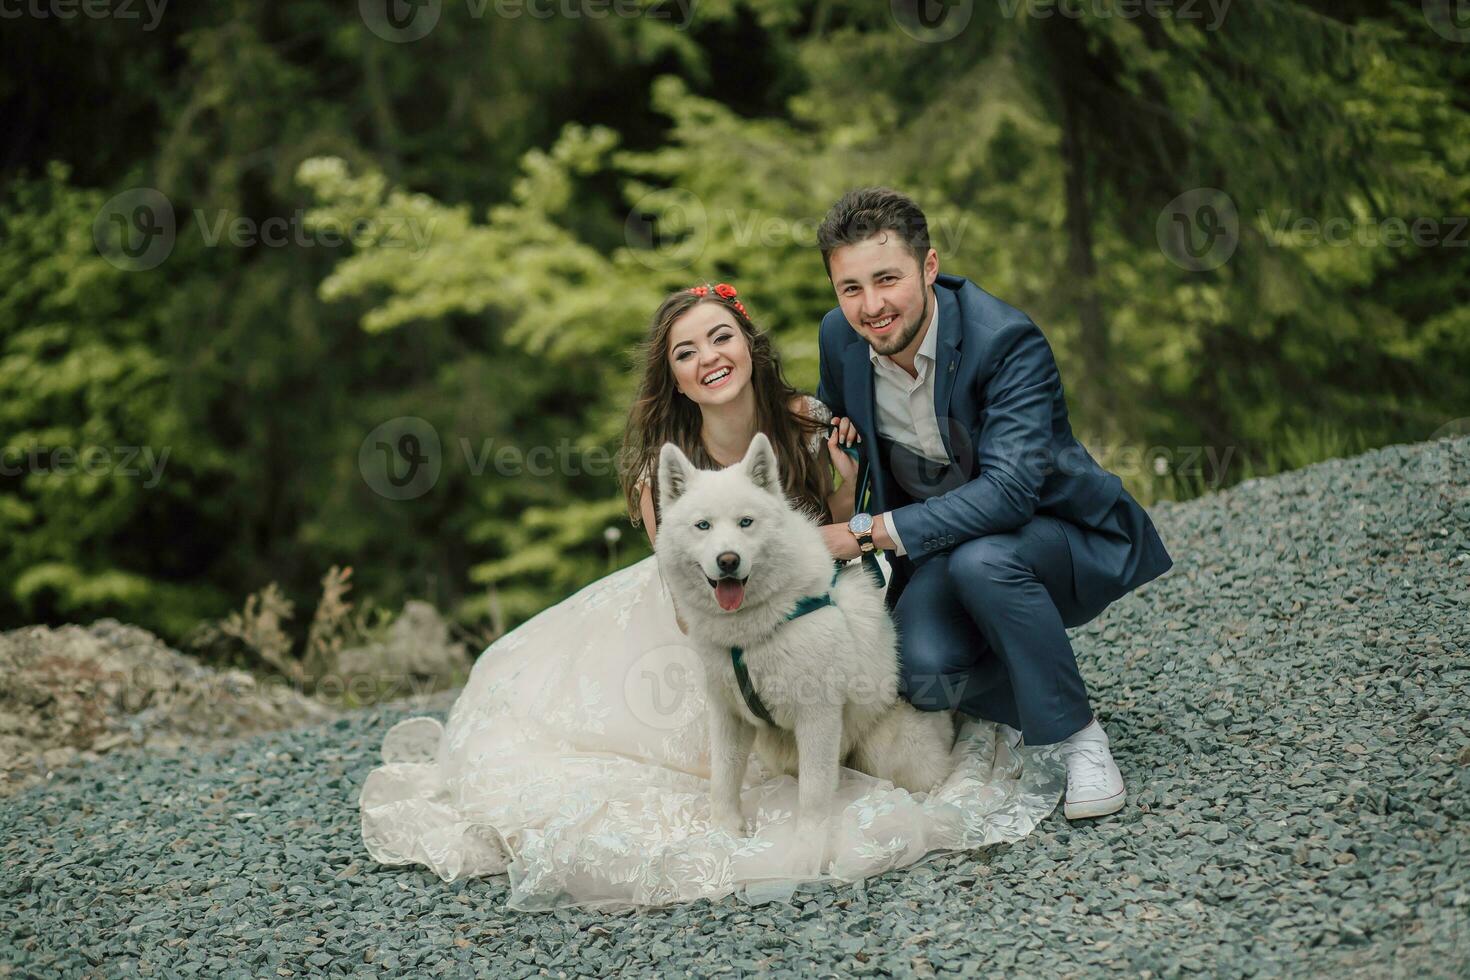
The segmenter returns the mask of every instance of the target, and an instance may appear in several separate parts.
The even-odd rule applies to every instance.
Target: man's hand
[[[834,558],[845,560],[859,557],[861,553],[856,537],[849,530],[845,524],[827,524],[820,528],[829,551]]]
[[[862,440],[849,418],[835,418],[831,420],[831,428],[827,442],[830,460],[845,485],[855,479],[858,468],[858,462],[847,455],[843,447],[850,446]]]

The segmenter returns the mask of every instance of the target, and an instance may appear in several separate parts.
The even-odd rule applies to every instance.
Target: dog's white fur
[[[699,471],[672,442],[662,447],[658,473],[661,524],[655,546],[658,563],[702,662],[710,721],[711,813],[714,824],[738,835],[746,832],[740,809],[740,791],[752,743],[770,768],[799,778],[799,829],[809,832],[825,820],[844,764],[914,792],[932,792],[947,774],[955,733],[953,711],[920,712],[898,695],[897,636],[879,588],[859,565],[849,565],[832,584],[833,563],[817,525],[794,509],[784,497],[775,454],[766,435],[757,433],[742,462],[720,471]],[[753,686],[779,728],[773,729],[748,710],[730,662],[733,646],[741,646]],[[721,578],[720,555],[729,567],[732,553],[740,559],[733,577],[745,579],[745,601],[732,612],[721,608],[710,583]],[[830,593],[834,603],[788,622],[799,598]]]

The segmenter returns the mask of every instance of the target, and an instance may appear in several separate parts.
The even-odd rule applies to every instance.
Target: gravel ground
[[[1470,439],[1391,448],[1261,481],[1154,512],[1177,568],[1076,633],[1080,661],[1130,788],[1129,807],[1114,817],[1070,826],[1058,811],[1036,834],[1011,847],[941,858],[849,887],[798,894],[791,903],[753,907],[727,899],[631,915],[506,912],[504,877],[445,885],[425,870],[377,868],[359,843],[356,796],[389,725],[420,707],[383,706],[324,725],[260,736],[213,754],[117,753],[1,803],[0,972],[18,975],[293,975],[348,972],[499,975],[870,974],[1222,975],[1470,976],[1470,488]]]

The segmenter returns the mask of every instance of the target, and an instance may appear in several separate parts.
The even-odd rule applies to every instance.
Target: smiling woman
[[[631,521],[644,524],[652,540],[657,522],[656,466],[659,450],[668,441],[678,446],[702,469],[720,468],[742,458],[755,432],[764,432],[775,446],[788,496],[822,523],[831,519],[835,504],[831,459],[821,448],[821,437],[831,413],[811,410],[811,400],[785,381],[780,360],[769,337],[753,324],[735,288],[723,282],[675,292],[666,298],[655,313],[640,354],[644,373],[624,437],[622,482]]]

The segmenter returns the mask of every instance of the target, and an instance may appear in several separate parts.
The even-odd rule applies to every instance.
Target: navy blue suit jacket
[[[1145,510],[1125,491],[1119,478],[1101,467],[1072,435],[1062,385],[1049,343],[1029,317],[961,277],[939,275],[934,288],[938,306],[934,407],[951,468],[950,487],[924,499],[914,499],[882,453],[874,406],[874,372],[867,342],[851,328],[840,308],[829,311],[820,325],[820,398],[836,415],[850,418],[863,438],[855,506],[874,515],[892,509],[892,522],[907,552],[904,557],[889,555],[894,574],[887,598],[893,607],[916,563],[980,536],[1014,531],[1039,513],[1063,520],[1072,552],[1074,583],[1081,606],[1100,611],[1107,603],[1168,570],[1172,563]]]

